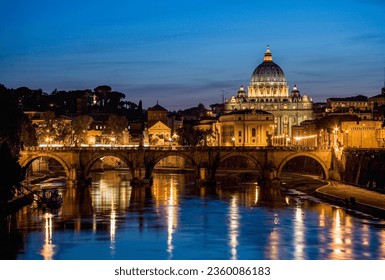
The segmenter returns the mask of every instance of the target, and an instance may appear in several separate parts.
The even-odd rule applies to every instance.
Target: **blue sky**
[[[311,96],[314,101],[323,101],[332,96],[376,95],[384,85],[385,51],[385,0],[287,1],[210,1],[206,0],[184,1],[164,1],[96,0],[91,1],[69,0],[2,0],[0,12],[0,83],[10,88],[25,86],[35,89],[40,88],[49,94],[54,90],[93,89],[97,86],[106,84],[126,95],[126,99],[135,102],[142,100],[145,108],[155,105],[158,99],[160,104],[171,111],[191,107],[201,103],[208,105],[221,102],[223,93],[227,98],[235,94],[241,84],[247,86],[253,71],[258,64],[262,62],[265,49],[269,44],[275,62],[284,70],[290,89],[296,83],[301,93]]]

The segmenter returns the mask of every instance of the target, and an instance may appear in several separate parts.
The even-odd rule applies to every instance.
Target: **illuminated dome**
[[[280,66],[273,62],[273,58],[269,46],[268,46],[264,56],[264,61],[256,67],[251,77],[250,85],[248,89],[249,97],[264,98],[268,97],[281,98],[287,98],[289,95],[288,91],[288,87],[286,83],[286,79],[283,71]]]
[[[292,102],[301,102],[302,100],[301,94],[300,93],[296,85],[294,85],[294,87],[290,94],[290,95]]]
[[[246,95],[247,95],[245,90],[243,86],[244,85],[241,85],[239,90],[237,94],[237,97],[246,97]]]
[[[268,46],[264,56],[264,60],[261,64],[257,66],[252,75],[251,79],[251,83],[264,82],[281,82],[286,83],[286,79],[283,71],[272,59],[272,55],[270,50]]]

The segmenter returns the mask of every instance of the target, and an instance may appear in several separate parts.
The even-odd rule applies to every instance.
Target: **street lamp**
[[[235,138],[236,137],[232,136],[231,141],[232,141],[232,145],[235,146]]]

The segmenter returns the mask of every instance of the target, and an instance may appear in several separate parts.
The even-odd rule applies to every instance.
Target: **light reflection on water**
[[[264,259],[385,259],[385,233],[383,221],[364,216],[353,216],[342,209],[295,195],[282,194],[280,188],[263,188],[250,181],[243,184],[210,188],[197,188],[192,183],[192,176],[188,174],[155,174],[153,186],[148,188],[130,187],[128,172],[107,172],[100,174],[93,174],[93,185],[87,189],[64,188],[60,191],[65,198],[63,206],[56,212],[46,213],[31,207],[26,207],[0,229],[3,242],[22,236],[14,247],[0,246],[0,257],[7,259]]]

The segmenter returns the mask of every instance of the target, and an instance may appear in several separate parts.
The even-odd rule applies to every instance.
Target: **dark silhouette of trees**
[[[15,187],[19,187],[24,177],[24,171],[18,162],[19,158],[19,153],[23,146],[22,139],[22,130],[25,124],[26,117],[18,105],[18,100],[14,94],[6,89],[3,85],[0,85],[0,167],[1,165],[0,174],[0,202],[6,201],[13,197]]]
[[[13,198],[15,192],[15,188],[19,188],[24,177],[25,173],[23,169],[18,162],[18,158],[13,155],[9,146],[7,145],[0,145],[1,176],[0,187],[0,203],[5,202]]]
[[[179,139],[178,141],[180,145],[185,146],[206,146],[207,144],[207,135],[211,135],[212,131],[210,130],[205,130],[193,128],[192,126],[187,125],[182,127],[177,130],[177,134],[179,135]]]

